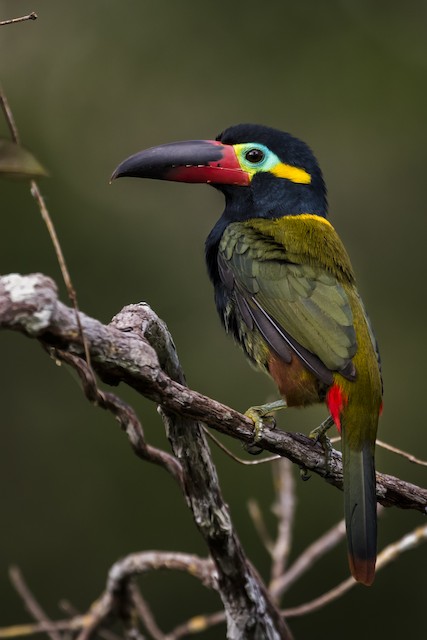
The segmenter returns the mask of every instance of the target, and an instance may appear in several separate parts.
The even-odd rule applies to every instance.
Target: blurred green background
[[[83,311],[106,322],[126,303],[146,300],[169,325],[191,387],[240,410],[265,400],[275,391],[267,378],[252,371],[220,327],[204,265],[203,241],[222,210],[221,195],[203,186],[124,180],[109,187],[108,178],[119,161],[141,148],[179,139],[213,137],[228,125],[251,120],[287,130],[309,142],[321,163],[329,189],[330,216],[352,256],[360,287],[381,345],[385,383],[385,406],[379,437],[427,459],[427,433],[424,426],[425,368],[425,283],[427,103],[427,2],[346,1],[196,2],[0,0],[0,20],[37,10],[39,20],[0,28],[0,75],[25,143],[51,172],[41,185],[63,246]],[[27,615],[7,579],[9,564],[18,563],[35,593],[52,617],[62,617],[56,603],[65,596],[82,611],[101,593],[109,566],[122,555],[138,550],[159,549],[207,553],[178,491],[164,471],[136,460],[112,417],[88,405],[71,374],[50,361],[38,344],[11,333],[0,334],[2,413],[0,460],[0,626],[24,621]],[[296,638],[418,637],[425,630],[426,546],[408,553],[379,573],[372,589],[358,587],[328,607],[304,618],[289,620]],[[0,182],[1,273],[42,271],[61,281],[49,238],[25,182]],[[271,469],[242,467],[214,450],[223,490],[248,555],[267,579],[269,560],[253,529],[245,503],[253,496],[263,505],[268,524],[273,531]],[[187,576],[154,573],[143,578],[142,588],[165,631],[189,615],[218,609],[219,599]],[[342,516],[342,496],[315,476],[307,483],[297,482],[298,502],[292,558]],[[284,599],[284,606],[293,606],[317,596],[348,576],[344,543],[306,574]],[[379,522],[380,549],[424,521],[419,513],[388,510]],[[168,447],[154,406],[126,388],[118,392],[135,406],[151,443]],[[417,483],[425,484],[425,472],[396,457],[378,450],[378,469]],[[279,413],[279,424],[287,429],[306,432],[326,415],[323,409]],[[224,628],[206,633],[205,638],[224,637]],[[0,136],[8,132],[0,117]],[[239,454],[239,445],[227,442]]]

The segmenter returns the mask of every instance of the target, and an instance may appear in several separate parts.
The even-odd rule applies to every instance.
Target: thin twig
[[[78,330],[82,341],[85,357],[89,367],[91,366],[90,351],[83,330],[80,319],[78,302],[76,293],[55,228],[44,199],[35,180],[31,180],[30,185],[31,194],[38,204],[41,216],[46,226],[53,245],[60,269],[68,294],[70,300],[74,308]],[[5,93],[0,84],[0,103],[13,140],[16,144],[20,145],[20,135],[10,106]]]
[[[270,535],[268,531],[262,511],[257,500],[253,499],[249,499],[247,504],[249,513],[250,516],[255,529],[261,541],[266,549],[270,555],[272,555],[274,546],[274,542]]]
[[[343,595],[357,584],[353,577],[349,577],[334,588],[321,596],[307,603],[291,608],[285,609],[283,613],[288,617],[298,617],[315,611],[322,608]]]
[[[270,590],[273,595],[278,598],[303,574],[308,571],[315,562],[338,544],[345,537],[345,526],[344,519],[338,523],[305,549],[304,551],[287,570],[285,574],[278,576],[275,580],[270,583]]]
[[[178,626],[166,636],[166,640],[178,640],[188,635],[194,635],[202,632],[214,626],[225,622],[226,618],[224,611],[219,611],[212,614],[194,616],[184,623]]]
[[[16,638],[31,636],[41,633],[47,633],[65,631],[70,632],[74,632],[78,631],[86,626],[91,618],[90,615],[74,617],[70,620],[61,620],[53,622],[47,622],[33,623],[18,625],[14,625],[7,627],[0,628],[0,640],[10,640]]]
[[[51,621],[31,592],[22,575],[18,567],[12,566],[9,571],[9,577],[14,587],[24,602],[26,607],[30,613],[38,622],[46,625],[50,625]],[[60,635],[55,629],[51,629],[47,632],[51,639],[52,640],[62,640]]]
[[[90,608],[89,621],[78,635],[77,640],[88,640],[105,622],[113,614],[122,611],[130,611],[134,603],[133,594],[130,588],[131,581],[136,576],[152,570],[165,569],[183,571],[199,579],[202,584],[210,588],[217,588],[217,574],[213,563],[209,558],[205,559],[191,554],[172,552],[147,551],[131,554],[115,563],[110,570],[105,591]]]
[[[415,464],[422,466],[427,466],[427,461],[418,458],[412,454],[398,448],[383,441],[376,439],[376,445],[400,456]],[[330,442],[333,443],[340,442],[342,438],[338,437],[330,438]]]
[[[317,558],[323,556],[325,552],[336,545],[345,535],[345,525],[343,520],[311,545],[306,550],[288,571],[286,575],[278,579],[271,586],[271,594],[277,597],[284,589],[294,582],[312,565]],[[427,540],[427,525],[419,527],[396,542],[388,546],[378,555],[376,568],[380,570],[401,555],[405,551],[412,549]],[[353,577],[349,577],[333,589],[312,601],[296,607],[285,609],[282,614],[286,617],[297,617],[313,612],[325,606],[343,595],[349,590],[358,584]],[[178,627],[168,636],[166,640],[177,640],[187,633],[190,633],[193,622],[197,633],[199,617],[191,618],[187,623]],[[210,616],[200,616],[200,631],[205,629],[224,620],[223,612],[219,612]],[[182,629],[183,633],[176,633]]]
[[[194,554],[156,550],[154,551],[145,551],[137,553],[133,553],[118,561],[113,565],[109,571],[106,589],[105,593],[114,594],[120,593],[124,585],[128,583],[135,577],[151,571],[155,571],[161,569],[182,571],[199,580],[205,587],[210,588],[217,589],[217,583],[218,577],[213,561],[209,558],[202,558]]]
[[[415,464],[422,466],[427,466],[427,461],[422,460],[409,453],[402,450],[389,444],[377,439],[376,444],[381,447],[403,457],[409,461]]]
[[[87,618],[87,623],[81,628],[76,640],[88,640],[103,624],[112,614],[115,609],[115,600],[112,594],[108,592],[105,592],[102,597],[97,600],[90,608]]]
[[[376,567],[378,571],[397,558],[404,552],[413,549],[427,540],[427,524],[417,528],[404,536],[399,540],[385,547],[382,552],[378,555]],[[316,599],[302,605],[284,610],[283,615],[287,617],[293,617],[305,615],[313,612],[325,606],[343,595],[357,584],[353,577],[349,577],[337,586]]]
[[[82,621],[79,627],[76,626],[69,629],[63,629],[66,630],[78,630],[82,628],[88,624],[89,620],[89,615],[82,616],[75,606],[69,601],[63,598],[59,603],[59,608],[63,610],[71,618],[70,622],[75,623],[78,621]],[[123,640],[121,636],[108,629],[101,628],[97,630],[98,636],[104,640]]]
[[[15,18],[0,21],[0,26],[8,25],[10,24],[14,24],[30,20],[35,20],[39,17],[38,16],[35,12],[33,12],[27,15]]]
[[[81,337],[86,361],[89,367],[91,366],[91,361],[89,347],[80,321],[79,308],[77,294],[72,282],[71,278],[59,240],[57,235],[56,230],[46,205],[45,201],[35,180],[31,180],[31,194],[36,201],[39,207],[40,213],[49,233],[59,265],[62,276],[70,299],[75,311],[76,318],[79,334]]]
[[[92,369],[80,358],[71,353],[55,349],[50,352],[55,358],[63,361],[72,366],[79,375],[84,393],[90,402],[112,413],[116,418],[127,435],[130,443],[136,455],[143,459],[163,467],[177,480],[179,486],[183,489],[184,481],[181,464],[175,457],[165,451],[152,446],[146,442],[142,426],[132,407],[114,394],[99,389]]]
[[[5,116],[6,122],[9,128],[12,139],[16,144],[20,145],[20,138],[19,134],[14,117],[6,96],[0,84],[0,105],[2,109]]]
[[[283,575],[287,564],[292,542],[292,531],[294,522],[295,506],[295,485],[292,470],[292,465],[288,459],[284,458],[274,464],[272,468],[276,499],[272,509],[278,520],[278,524],[276,540],[272,550],[272,558],[271,583],[280,577],[279,576]]]
[[[131,595],[136,612],[144,626],[147,632],[151,635],[154,640],[167,640],[167,637],[158,626],[151,609],[135,583],[130,586]]]
[[[208,438],[214,442],[216,446],[220,449],[229,457],[236,462],[244,466],[254,466],[262,464],[269,463],[281,459],[281,456],[277,455],[268,456],[260,459],[246,460],[239,457],[234,454],[217,438],[204,426],[203,429]]]

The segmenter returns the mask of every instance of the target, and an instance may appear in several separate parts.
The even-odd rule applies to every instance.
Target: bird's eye
[[[257,164],[263,161],[265,156],[264,152],[260,149],[256,148],[253,148],[248,150],[245,154],[245,159],[249,162],[253,164]]]

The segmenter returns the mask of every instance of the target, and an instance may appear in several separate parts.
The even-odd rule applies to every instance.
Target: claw
[[[317,442],[322,440],[326,433],[334,424],[334,422],[331,416],[328,416],[319,426],[314,429],[309,433],[309,437],[313,439]]]
[[[319,426],[314,429],[309,433],[309,437],[313,439],[317,443],[318,441],[321,445],[325,454],[325,461],[326,475],[329,475],[330,467],[331,455],[333,448],[329,438],[326,435],[326,433],[330,427],[335,423],[330,415],[328,418],[322,422]]]
[[[276,421],[272,413],[273,412],[287,407],[284,400],[280,400],[275,402],[269,403],[263,405],[250,407],[244,414],[254,422],[254,437],[252,443],[245,445],[245,449],[251,454],[256,455],[263,451],[262,447],[258,446],[257,443],[261,439],[264,428],[266,426],[273,430],[276,426]]]

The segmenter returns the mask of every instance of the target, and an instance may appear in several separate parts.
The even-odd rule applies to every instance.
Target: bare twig
[[[427,525],[424,525],[407,534],[397,541],[384,548],[382,552],[378,555],[376,567],[378,571],[383,568],[398,557],[404,552],[414,548],[427,540]],[[305,615],[313,612],[321,608],[340,597],[357,584],[353,577],[350,577],[331,590],[319,597],[307,603],[293,608],[285,609],[282,613],[287,617],[293,617]]]
[[[218,489],[216,473],[211,464],[202,431],[194,420],[202,418],[218,430],[248,442],[253,438],[253,423],[245,417],[229,408],[187,388],[169,335],[164,325],[145,304],[130,305],[107,327],[81,313],[81,319],[90,347],[94,366],[106,381],[114,384],[125,381],[142,393],[162,405],[162,412],[178,463],[171,463],[178,478],[183,473],[185,494],[215,560],[219,588],[229,616],[235,621],[243,611],[250,612],[253,605],[262,603],[262,613],[252,612],[256,619],[273,611],[263,586],[248,564],[233,531],[229,516]],[[41,275],[22,277],[15,274],[0,278],[0,327],[18,330],[33,338],[38,338],[55,355],[75,367],[81,377],[84,389],[89,399],[112,411],[131,434],[137,450],[142,445],[142,456],[147,455],[137,419],[113,394],[98,391],[87,366],[77,355],[81,353],[82,347],[78,337],[74,312],[58,302],[53,282]],[[299,434],[289,434],[276,430],[265,429],[260,441],[265,447],[325,476],[323,451],[309,439]],[[386,503],[425,510],[427,491],[389,476],[378,474],[378,498]],[[92,608],[79,639],[86,640],[117,610],[117,593],[122,593],[126,606],[133,606],[126,580],[122,592],[109,587]],[[327,480],[341,487],[341,458],[333,451],[329,460]],[[281,637],[290,637],[286,628]]]
[[[272,594],[278,598],[300,577],[305,573],[313,566],[315,562],[340,543],[345,535],[345,521],[341,520],[313,543],[309,545],[287,570],[286,573],[280,574],[271,582],[269,587]],[[383,509],[380,505],[378,508],[378,516],[382,513]]]
[[[65,631],[69,631],[78,630],[88,624],[89,619],[88,615],[82,616],[80,612],[68,600],[62,599],[59,603],[59,607],[71,618],[70,622],[75,626],[68,628],[64,628]],[[97,630],[98,636],[104,640],[123,640],[121,636],[108,629],[101,628]]]
[[[284,610],[284,615],[291,617],[298,617],[315,611],[322,608],[340,597],[357,584],[353,577],[349,577],[337,586],[321,596],[305,604]]]
[[[199,580],[207,588],[217,589],[217,584],[218,576],[213,561],[209,558],[201,558],[197,555],[177,552],[159,551],[145,551],[143,552],[130,554],[124,558],[116,562],[111,568],[109,572],[106,589],[107,593],[114,594],[120,592],[125,584],[135,577],[154,570],[172,570],[184,572]]]
[[[129,617],[131,611],[135,606],[134,593],[131,589],[131,584],[134,577],[151,570],[164,569],[170,569],[184,571],[197,578],[207,587],[216,588],[217,578],[213,563],[210,559],[203,559],[191,554],[155,551],[147,551],[127,556],[113,565],[110,570],[105,591],[91,607],[88,616],[88,622],[78,635],[78,640],[88,640],[105,622],[111,616],[116,613],[123,618]]]
[[[274,461],[279,460],[282,456],[275,455],[264,457],[260,459],[255,459],[247,460],[239,457],[234,454],[217,438],[204,426],[204,432],[208,438],[214,442],[216,446],[222,450],[226,455],[239,464],[243,466],[254,466],[262,464],[270,463]]]
[[[413,463],[422,466],[427,466],[427,461],[418,458],[411,454],[389,444],[379,440],[377,440],[376,445],[381,447],[403,457]]]
[[[278,576],[275,580],[270,583],[270,590],[277,598],[281,595],[303,574],[320,558],[337,545],[345,537],[345,525],[344,520],[342,520],[305,549],[304,551],[287,570],[285,574]]]
[[[5,640],[43,632],[62,631],[75,631],[83,628],[85,633],[78,636],[88,638],[95,631],[114,609],[114,595],[121,591],[124,582],[126,583],[139,573],[152,569],[164,568],[183,570],[199,578],[207,586],[215,586],[216,579],[211,572],[213,567],[211,561],[187,554],[177,554],[165,552],[144,552],[140,554],[133,554],[115,564],[110,571],[106,590],[99,600],[92,606],[90,612],[84,616],[77,616],[70,620],[53,622],[45,621],[36,624],[18,625],[0,629],[0,639]],[[415,548],[427,540],[427,525],[422,525],[395,542],[389,545],[378,555],[376,570],[380,570],[397,558],[404,552]],[[168,634],[163,634],[157,627],[157,636],[150,630],[154,640],[178,640],[186,635],[198,633],[210,627],[225,621],[225,613],[221,611],[213,614],[196,616],[181,624]],[[284,610],[283,615],[287,617],[301,616],[315,611],[325,606],[343,595],[357,584],[351,576],[332,590],[305,604]],[[340,523],[308,548],[301,557],[310,555],[312,558],[324,553],[326,548],[334,545],[342,536],[343,523]],[[295,569],[293,582],[305,569],[301,568],[297,573]],[[272,587],[277,592],[278,582]],[[138,592],[132,591],[132,597]],[[141,617],[147,616],[145,611]],[[317,544],[318,552],[314,551]]]
[[[22,575],[18,567],[12,566],[9,571],[10,580],[24,602],[26,607],[31,615],[40,623],[46,625],[50,625],[51,621],[48,617],[31,592]],[[55,629],[51,628],[47,632],[51,640],[61,640],[61,636]]]
[[[49,233],[59,265],[62,276],[70,299],[75,311],[77,325],[84,349],[85,360],[91,367],[90,353],[80,320],[77,294],[72,282],[71,278],[62,249],[61,245],[58,238],[55,227],[46,205],[45,201],[35,180],[31,180],[31,194],[36,201],[39,207],[40,213]]]
[[[292,530],[294,521],[295,505],[295,488],[292,470],[292,466],[289,460],[284,458],[273,465],[273,477],[276,496],[275,504],[273,506],[273,512],[276,516],[278,520],[278,529],[275,543],[272,550],[272,558],[271,581],[274,582],[279,576],[283,575],[285,568],[286,568],[292,541]]]
[[[84,393],[90,402],[112,413],[116,418],[127,435],[134,451],[138,457],[163,467],[175,478],[182,490],[184,482],[181,466],[177,459],[168,453],[150,445],[146,442],[142,426],[131,406],[123,401],[115,395],[109,392],[98,390],[92,369],[79,357],[67,352],[52,348],[50,355],[65,362],[73,367],[79,375]]]
[[[20,138],[19,134],[13,115],[12,111],[9,104],[5,93],[0,84],[0,105],[3,111],[7,125],[8,125],[12,139],[16,144],[20,144]]]
[[[149,317],[153,326],[160,322],[146,304],[129,305],[136,317],[128,332],[117,329],[114,325],[106,326],[83,314],[79,315],[90,347],[93,365],[103,379],[113,384],[125,382],[153,401],[159,403],[172,414],[200,420],[219,431],[249,444],[253,442],[254,432],[253,422],[238,412],[173,380],[162,370],[157,354],[138,333],[136,329],[137,325]],[[46,276],[35,274],[26,277],[14,274],[0,278],[0,328],[17,330],[48,345],[79,355],[82,351],[74,311],[58,302],[55,284]],[[332,450],[326,469],[324,452],[321,446],[305,435],[266,428],[260,436],[258,444],[272,453],[287,457],[294,463],[321,476],[331,485],[342,488],[342,467],[341,454]],[[417,510],[425,514],[427,503],[427,490],[389,475],[377,473],[377,499],[384,505]]]
[[[225,622],[226,618],[224,611],[219,611],[212,614],[194,616],[184,623],[178,626],[166,636],[166,640],[178,640],[188,635],[194,635],[202,632],[212,627]]]
[[[41,633],[47,633],[64,631],[71,632],[75,632],[86,626],[90,620],[90,616],[80,616],[72,618],[71,620],[61,620],[53,622],[47,622],[33,623],[18,625],[13,625],[8,627],[0,628],[0,640],[7,640],[34,635]]]
[[[0,21],[0,26],[8,25],[10,24],[14,24],[30,20],[35,20],[38,18],[37,13],[33,12],[27,15],[15,18]]]
[[[257,501],[252,499],[248,501],[248,509],[255,528],[266,549],[272,558],[271,581],[273,582],[282,575],[286,566],[291,544],[291,539],[295,507],[295,487],[292,472],[292,465],[288,459],[275,456],[276,461],[272,466],[274,488],[276,497],[272,509],[278,520],[277,534],[274,542],[266,526],[263,514]]]
[[[376,444],[377,446],[387,450],[400,456],[415,464],[422,466],[427,466],[427,461],[418,458],[412,454],[400,449],[385,442],[377,439]],[[335,437],[330,439],[330,442],[333,443],[340,442],[340,437]]]
[[[158,626],[150,607],[135,584],[130,585],[131,595],[135,608],[135,610],[147,631],[154,640],[168,640],[166,635],[161,630]]]
[[[261,509],[257,500],[250,498],[247,503],[249,514],[255,529],[259,537],[265,548],[271,556],[273,550],[274,542],[270,534],[266,525],[262,510]]]
[[[77,640],[87,640],[105,623],[115,610],[115,600],[111,593],[106,593],[99,600],[92,604],[90,611],[86,617],[85,624],[81,627],[77,636]],[[124,607],[124,601],[120,602]]]
[[[74,308],[78,330],[81,338],[87,363],[91,367],[90,358],[90,353],[80,320],[77,296],[65,259],[55,228],[44,199],[35,180],[31,180],[30,184],[31,190],[31,194],[38,204],[41,216],[46,226],[53,245],[60,269],[68,294],[70,300]],[[5,93],[0,84],[0,105],[2,109],[11,134],[12,139],[16,144],[20,144],[20,135],[10,106]]]
[[[312,565],[315,560],[339,542],[345,534],[345,528],[344,521],[341,521],[326,534],[305,550],[301,557],[302,562],[296,561],[294,569],[289,569],[293,574],[286,586],[290,586],[294,581]],[[380,570],[407,550],[413,549],[427,540],[427,525],[424,525],[407,534],[396,542],[389,545],[378,555],[377,564],[377,570]],[[285,609],[282,614],[287,617],[301,616],[315,611],[325,606],[343,595],[358,583],[350,577],[333,589],[310,602],[296,607]],[[166,640],[177,640],[186,635],[200,632],[225,620],[224,612],[219,612],[204,616],[196,616],[175,628],[171,633],[166,636]],[[272,592],[278,593],[279,582],[272,585]]]

